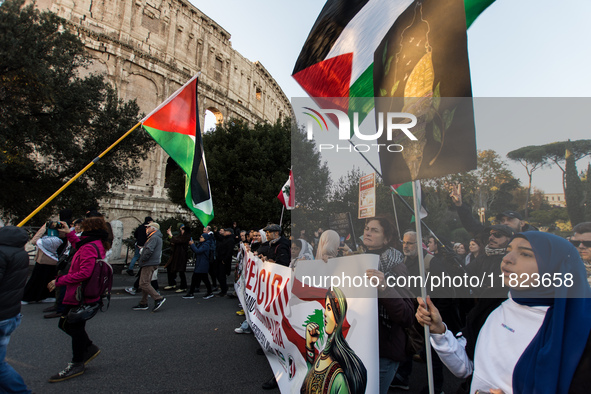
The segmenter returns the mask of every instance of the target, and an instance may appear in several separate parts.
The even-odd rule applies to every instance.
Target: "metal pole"
[[[129,130],[115,142],[104,151],[100,154],[94,159],[72,178],[51,196],[16,226],[21,227],[49,203],[71,184],[87,171],[90,167],[96,163],[106,154],[114,147],[118,144],[125,138],[134,130],[142,124],[139,121],[136,125]]]
[[[418,179],[413,182],[413,194],[414,210],[416,229],[416,234],[417,246],[420,241],[421,243],[421,248],[418,249],[418,256],[420,272],[421,277],[422,277],[421,296],[426,303],[427,296],[425,278],[426,277],[425,270],[424,257],[422,252],[422,234],[420,222],[420,205],[418,201],[418,197],[420,185]],[[434,394],[434,386],[432,364],[432,360],[430,340],[430,334],[429,325],[424,325],[425,342],[426,356],[429,390],[430,394]]]

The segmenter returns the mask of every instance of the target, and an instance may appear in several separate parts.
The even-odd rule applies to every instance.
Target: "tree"
[[[532,185],[533,172],[538,169],[541,168],[546,161],[546,150],[539,146],[526,146],[510,152],[506,155],[510,159],[519,162],[526,170],[528,177],[528,184],[525,205],[525,219],[528,220],[528,211]]]
[[[65,21],[51,12],[40,12],[34,8],[34,4],[24,6],[24,0],[6,0],[0,7],[0,181],[7,192],[0,194],[0,207],[5,214],[22,219],[137,122],[139,109],[135,102],[124,102],[118,99],[116,91],[109,86],[101,75],[80,76],[79,71],[92,62],[79,38],[68,31]],[[139,163],[153,143],[146,133],[137,130],[55,199],[51,208],[71,208],[76,216],[82,214],[88,206],[97,204],[98,199],[109,196],[114,188],[130,182],[141,174]],[[39,216],[37,223],[45,219]]]
[[[569,218],[573,227],[577,224],[584,221],[585,210],[583,205],[584,199],[584,190],[583,185],[576,168],[575,156],[571,153],[573,148],[569,140],[566,145],[565,158],[565,178],[566,182],[565,193],[565,197],[567,208]]]
[[[204,150],[207,164],[215,216],[213,224],[226,227],[236,220],[241,228],[263,228],[268,222],[279,223],[283,205],[276,197],[289,176],[290,166],[293,160],[293,170],[296,193],[296,205],[304,210],[308,207],[322,202],[328,194],[328,169],[321,163],[313,142],[308,142],[297,129],[292,129],[291,121],[287,119],[274,124],[260,123],[251,128],[246,123],[235,120],[229,120],[214,130],[203,135]],[[168,195],[172,202],[185,208],[184,193],[184,177],[178,173],[168,179],[169,188]],[[285,210],[283,218],[284,228],[291,223],[291,212]]]
[[[540,146],[545,150],[545,161],[554,164],[562,171],[563,189],[566,195],[566,165],[565,167],[566,159],[565,155],[567,148],[567,144],[571,145],[570,152],[575,162],[591,154],[591,140],[579,140],[570,142],[571,141],[567,141],[556,142]]]

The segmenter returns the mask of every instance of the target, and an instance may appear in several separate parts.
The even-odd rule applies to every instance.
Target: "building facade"
[[[206,109],[214,114],[218,123],[228,119],[241,119],[250,124],[263,121],[273,122],[291,114],[291,103],[276,82],[262,64],[250,61],[231,47],[230,33],[187,1],[181,0],[36,0],[38,9],[52,11],[66,20],[69,28],[79,36],[95,61],[86,73],[105,73],[107,79],[118,91],[119,97],[125,100],[136,99],[142,112],[149,113],[195,74],[201,72],[198,91],[200,125],[203,130]],[[158,218],[188,214],[188,212],[168,202],[166,191],[166,171],[170,161],[168,155],[157,146],[142,164],[142,177],[116,192],[114,197],[101,201],[101,208],[110,220],[122,220],[124,227],[124,238],[128,236],[146,215]]]

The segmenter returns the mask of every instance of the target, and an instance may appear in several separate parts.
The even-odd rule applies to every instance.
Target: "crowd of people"
[[[163,290],[184,293],[183,299],[194,299],[202,281],[206,288],[203,299],[233,295],[227,283],[234,261],[241,261],[244,252],[251,252],[263,260],[295,269],[301,260],[328,260],[336,257],[364,253],[380,256],[378,267],[365,273],[378,282],[379,391],[386,394],[390,387],[409,391],[413,360],[426,360],[424,341],[431,341],[435,393],[442,393],[444,367],[465,381],[460,390],[475,392],[587,392],[591,384],[591,321],[591,222],[578,224],[568,239],[541,232],[526,223],[518,212],[505,211],[498,214],[494,225],[484,226],[472,216],[470,208],[463,203],[460,188],[454,188],[451,197],[463,226],[473,236],[468,243],[452,242],[432,233],[420,240],[412,229],[399,234],[396,223],[388,217],[377,217],[366,220],[360,249],[354,250],[344,244],[337,231],[319,229],[310,237],[303,231],[290,240],[284,236],[281,225],[269,224],[259,230],[240,230],[236,223],[227,228],[204,227],[198,236],[188,225],[180,224],[176,235],[169,227],[166,232],[171,246],[170,258],[163,264],[167,271],[167,285]],[[62,220],[45,224],[30,240],[25,230],[10,226],[0,228],[0,384],[8,392],[29,392],[23,380],[4,360],[9,336],[20,323],[20,306],[32,302],[49,302],[46,318],[59,317],[58,327],[71,337],[72,359],[64,369],[49,378],[49,382],[59,382],[83,374],[88,363],[101,352],[88,335],[85,322],[68,319],[69,312],[81,303],[76,294],[81,283],[89,278],[96,259],[106,258],[114,238],[110,226],[98,212],[91,210],[84,219],[72,220],[64,213]],[[157,274],[162,261],[163,235],[157,222],[147,216],[136,232],[135,253],[127,272],[138,277],[134,286],[125,290],[133,295],[141,289],[142,297],[133,310],[149,310],[148,300],[152,297],[154,313],[167,301],[159,292]],[[491,277],[490,283],[474,287],[440,287],[422,299],[419,287],[394,287],[385,285],[390,277],[419,276],[419,252],[429,274],[436,275]],[[338,384],[346,392],[364,392],[365,380],[344,374]],[[562,283],[549,286],[533,286],[534,275],[561,275]],[[33,271],[27,281],[29,260],[24,248],[27,241],[37,246]],[[192,253],[195,262],[190,282],[186,279],[187,263]],[[234,332],[240,334],[252,333],[245,320]],[[278,386],[273,376],[262,387],[269,390]],[[421,325],[430,326],[430,338],[424,338]],[[311,362],[308,375],[321,373]],[[304,385],[301,392],[315,392],[312,385]],[[527,280],[515,281],[514,276],[526,275]],[[86,304],[98,303],[99,299],[88,299]],[[237,279],[242,267],[238,264],[235,271]],[[133,269],[136,263],[139,267],[137,275]]]

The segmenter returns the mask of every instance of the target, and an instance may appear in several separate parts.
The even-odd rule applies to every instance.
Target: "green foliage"
[[[542,228],[548,228],[550,231],[556,228],[558,222],[563,222],[568,221],[568,213],[566,208],[560,207],[549,208],[551,209],[542,210],[538,210],[531,212],[530,223],[537,227]]]
[[[577,224],[584,221],[585,209],[583,205],[584,199],[584,187],[576,168],[575,157],[572,153],[573,146],[570,143],[566,144],[565,162],[565,178],[566,182],[565,193],[565,197],[569,219],[573,227]]]
[[[5,214],[22,219],[134,125],[139,119],[139,108],[135,102],[122,102],[101,75],[79,76],[80,68],[90,64],[91,60],[79,38],[68,31],[64,21],[55,14],[36,10],[33,4],[24,6],[24,0],[7,0],[0,7],[0,114],[0,181],[9,192],[0,194],[0,207]],[[37,223],[44,221],[51,209],[71,208],[77,217],[85,212],[88,206],[96,205],[98,199],[109,196],[112,188],[127,184],[141,174],[139,163],[153,143],[145,133],[137,131],[120,144],[54,200],[49,208],[35,218]]]
[[[304,328],[310,323],[314,323],[318,324],[319,330],[319,338],[316,345],[319,350],[325,340],[324,333],[324,313],[322,309],[315,309],[313,313],[309,315],[303,325]]]
[[[321,164],[313,142],[307,141],[300,130],[293,129],[289,119],[272,124],[260,123],[251,128],[245,123],[235,120],[231,120],[204,135],[203,140],[215,214],[213,225],[220,227],[229,227],[234,220],[243,229],[264,227],[268,222],[279,223],[283,204],[276,197],[288,178],[292,162],[296,195],[296,204],[303,210],[310,206],[323,203],[326,197],[329,174],[326,165]],[[180,175],[169,179],[169,198],[175,203],[185,208],[184,193],[184,178]],[[285,210],[283,217],[284,229],[291,223],[291,211]]]

